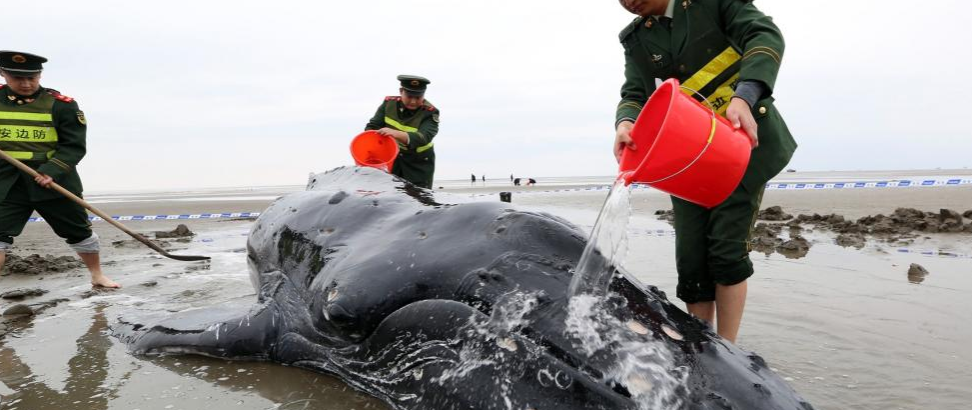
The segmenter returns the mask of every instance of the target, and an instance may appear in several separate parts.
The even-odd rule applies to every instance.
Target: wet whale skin
[[[585,233],[567,221],[549,214],[518,210],[512,204],[433,193],[371,168],[344,167],[311,177],[306,190],[277,199],[254,223],[247,244],[247,258],[257,302],[245,309],[215,307],[184,312],[154,321],[136,317],[121,317],[111,330],[135,355],[192,354],[243,360],[267,360],[335,375],[350,385],[383,400],[395,409],[651,409],[628,381],[612,377],[627,359],[617,342],[590,352],[566,326],[568,311],[567,286],[587,239]],[[661,347],[671,357],[665,371],[682,374],[682,381],[655,408],[703,409],[813,409],[756,354],[742,350],[717,336],[711,328],[672,305],[657,287],[643,285],[625,270],[617,270],[607,295],[596,306],[607,319],[599,329]]]

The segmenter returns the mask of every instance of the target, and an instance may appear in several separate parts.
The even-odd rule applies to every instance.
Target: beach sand
[[[37,307],[51,305],[30,319],[4,320],[0,332],[0,409],[82,408],[91,409],[383,409],[387,406],[328,376],[267,363],[235,362],[197,357],[138,358],[127,354],[124,346],[107,334],[107,327],[120,317],[159,314],[216,305],[253,303],[256,299],[246,270],[245,242],[252,220],[126,221],[136,232],[169,231],[184,222],[196,235],[186,242],[167,240],[173,253],[213,256],[210,262],[185,263],[162,258],[146,248],[132,244],[128,237],[102,221],[93,224],[102,241],[106,273],[125,286],[121,291],[91,292],[84,269],[38,275],[11,275],[0,277],[0,294],[15,289],[41,288],[49,293],[20,300],[0,300],[0,312],[19,302]],[[739,345],[758,353],[818,409],[888,409],[965,408],[972,393],[972,356],[963,350],[972,340],[972,235],[931,233],[891,243],[870,237],[861,250],[834,245],[835,232],[809,228],[801,233],[813,245],[804,258],[789,258],[778,253],[751,253],[755,268]],[[972,208],[972,186],[953,187],[822,190],[767,190],[763,206],[781,205],[788,214],[837,213],[853,219],[906,207],[935,212],[948,207],[961,213]],[[655,211],[671,209],[669,197],[656,191],[638,188],[632,195],[633,218],[629,226],[628,252],[621,265],[647,284],[655,285],[675,298],[674,240],[670,224],[655,217]],[[559,215],[589,231],[608,192],[597,183],[551,187],[451,186],[441,190],[463,201],[496,201],[498,190],[512,190],[514,205]],[[293,187],[254,194],[234,192],[209,197],[168,195],[156,200],[90,198],[103,210],[112,215],[147,215],[261,211],[275,195],[292,191]],[[12,253],[22,257],[32,254],[71,255],[69,248],[43,223],[30,223]],[[907,273],[911,263],[919,263],[930,272],[917,284]]]

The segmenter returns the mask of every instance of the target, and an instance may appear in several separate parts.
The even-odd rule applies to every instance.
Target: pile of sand
[[[8,253],[6,257],[6,262],[0,275],[4,276],[16,274],[25,275],[36,275],[54,272],[63,272],[83,267],[83,263],[77,258],[69,256],[54,256],[50,255],[42,256],[38,254],[33,254],[24,258],[18,256],[14,254]]]

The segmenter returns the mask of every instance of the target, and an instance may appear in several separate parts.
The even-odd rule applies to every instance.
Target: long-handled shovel
[[[164,250],[156,244],[141,235],[130,230],[120,223],[101,211],[95,208],[84,200],[57,184],[52,182],[49,187],[87,209],[132,237],[142,243],[166,257],[177,260],[184,261],[190,261],[209,260],[209,257],[201,256],[173,255]],[[24,172],[35,178],[41,175],[38,172],[0,150],[0,157]]]

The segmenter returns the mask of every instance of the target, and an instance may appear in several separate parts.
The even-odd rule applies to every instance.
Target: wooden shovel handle
[[[127,234],[142,243],[166,257],[177,260],[188,261],[208,260],[211,258],[204,256],[195,256],[173,255],[169,253],[153,242],[141,235],[130,230],[122,224],[96,208],[87,202],[56,183],[52,182],[49,187],[80,205]],[[40,177],[40,173],[0,150],[0,156],[5,160],[22,171],[35,178]]]

